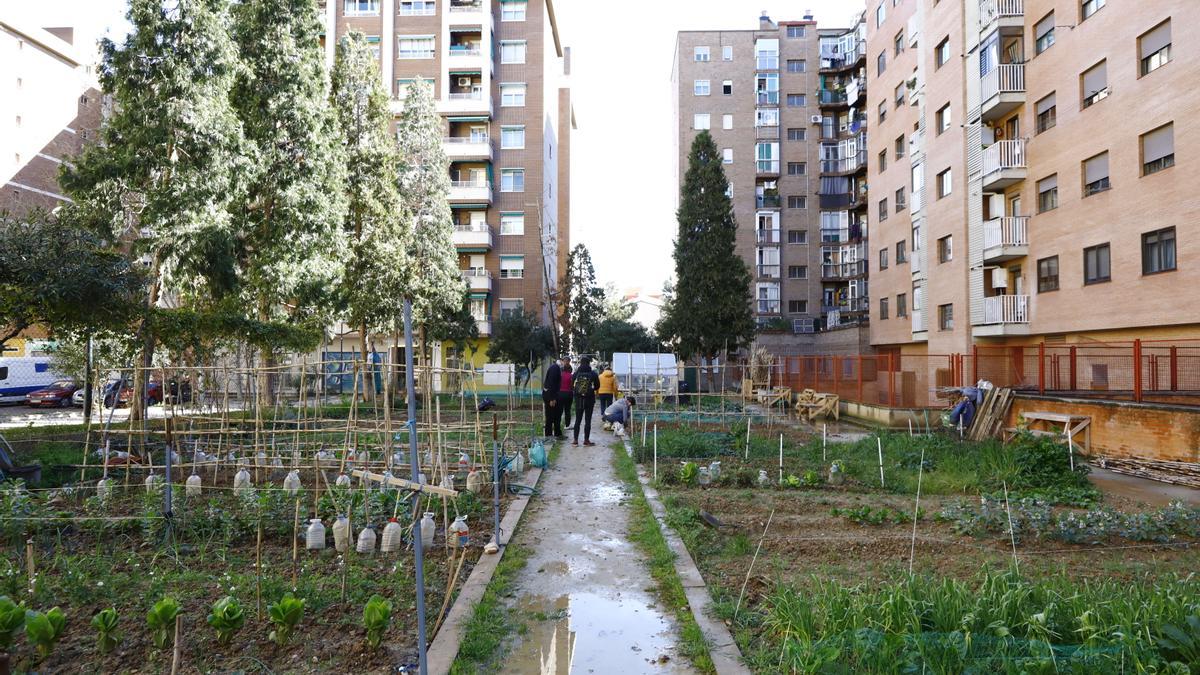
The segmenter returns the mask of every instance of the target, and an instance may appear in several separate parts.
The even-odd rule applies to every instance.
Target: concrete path
[[[678,634],[674,619],[658,603],[653,593],[654,584],[639,550],[627,540],[629,512],[625,487],[612,470],[613,436],[600,428],[598,414],[593,429],[594,447],[564,445],[556,464],[542,476],[541,496],[534,501],[515,539],[533,553],[518,579],[512,605],[521,612],[528,628],[511,651],[501,672],[519,674],[617,673],[626,675],[694,672],[677,652]]]

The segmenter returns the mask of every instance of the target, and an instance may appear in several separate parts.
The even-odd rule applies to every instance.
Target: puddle
[[[672,638],[672,624],[657,608],[649,606],[651,599],[647,594],[634,592],[619,600],[592,593],[572,593],[552,599],[541,596],[531,596],[518,603],[518,608],[524,613],[528,631],[506,660],[500,672],[513,674],[566,675],[577,673],[620,673],[624,675],[651,674],[657,675],[691,672],[679,659]]]
[[[602,505],[607,504],[618,504],[627,496],[624,488],[618,485],[610,484],[593,486],[587,493],[587,498],[581,501],[588,501],[594,504]]]

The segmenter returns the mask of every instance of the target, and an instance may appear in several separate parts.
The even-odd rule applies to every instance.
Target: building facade
[[[445,150],[450,161],[451,203],[461,267],[470,287],[472,311],[482,337],[474,352],[480,359],[495,321],[508,312],[530,311],[548,324],[557,309],[550,302],[565,262],[569,228],[570,133],[574,123],[569,86],[569,52],[560,41],[552,0],[329,0],[324,4],[326,60],[332,65],[336,40],[327,38],[358,30],[378,46],[382,83],[393,99],[393,112],[402,112],[407,85],[418,78],[432,83],[439,113],[445,120]],[[434,356],[438,362],[454,366],[462,351]]]
[[[819,30],[812,16],[777,23],[763,15],[756,30],[681,31],[678,35],[672,78],[676,110],[677,182],[682,185],[691,145],[699,131],[709,130],[722,154],[737,224],[736,250],[752,271],[753,313],[760,330],[756,342],[778,354],[806,354],[822,348],[854,351],[866,346],[863,329],[866,288],[865,269],[847,263],[867,233],[851,224],[866,202],[856,196],[866,189],[858,167],[851,166],[861,125],[851,123],[857,109],[847,97],[846,86],[854,79],[862,89],[861,62],[844,60],[853,54],[840,51],[842,35],[847,44],[861,43],[861,29]]]
[[[1200,135],[1190,117],[1200,104],[1200,92],[1192,85],[1200,74],[1200,52],[1191,38],[1200,25],[1200,4],[1185,0],[1146,3],[1129,0],[872,0],[868,3],[867,54],[871,97],[868,177],[873,200],[908,192],[907,211],[871,209],[872,247],[870,273],[876,298],[871,305],[871,344],[903,355],[965,353],[973,348],[1200,337],[1200,313],[1177,298],[1200,280],[1196,257],[1200,252],[1200,199],[1187,167],[1200,151]]]

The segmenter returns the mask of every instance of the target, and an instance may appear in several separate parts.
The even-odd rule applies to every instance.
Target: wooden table
[[[1083,452],[1090,456],[1090,416],[1050,412],[1024,412],[1019,415],[1029,423],[1028,431],[1035,435],[1043,436],[1062,437],[1072,442],[1082,433],[1084,437]]]

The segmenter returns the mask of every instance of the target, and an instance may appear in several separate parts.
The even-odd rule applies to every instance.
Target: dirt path
[[[517,581],[517,590],[510,604],[522,613],[528,630],[520,637],[505,662],[502,673],[565,675],[569,673],[671,674],[693,672],[678,654],[676,622],[660,608],[652,592],[653,582],[637,548],[626,539],[629,516],[625,488],[612,469],[613,436],[600,428],[598,414],[593,429],[594,447],[564,445],[555,466],[543,474],[537,506],[527,514],[515,541],[533,552]]]

